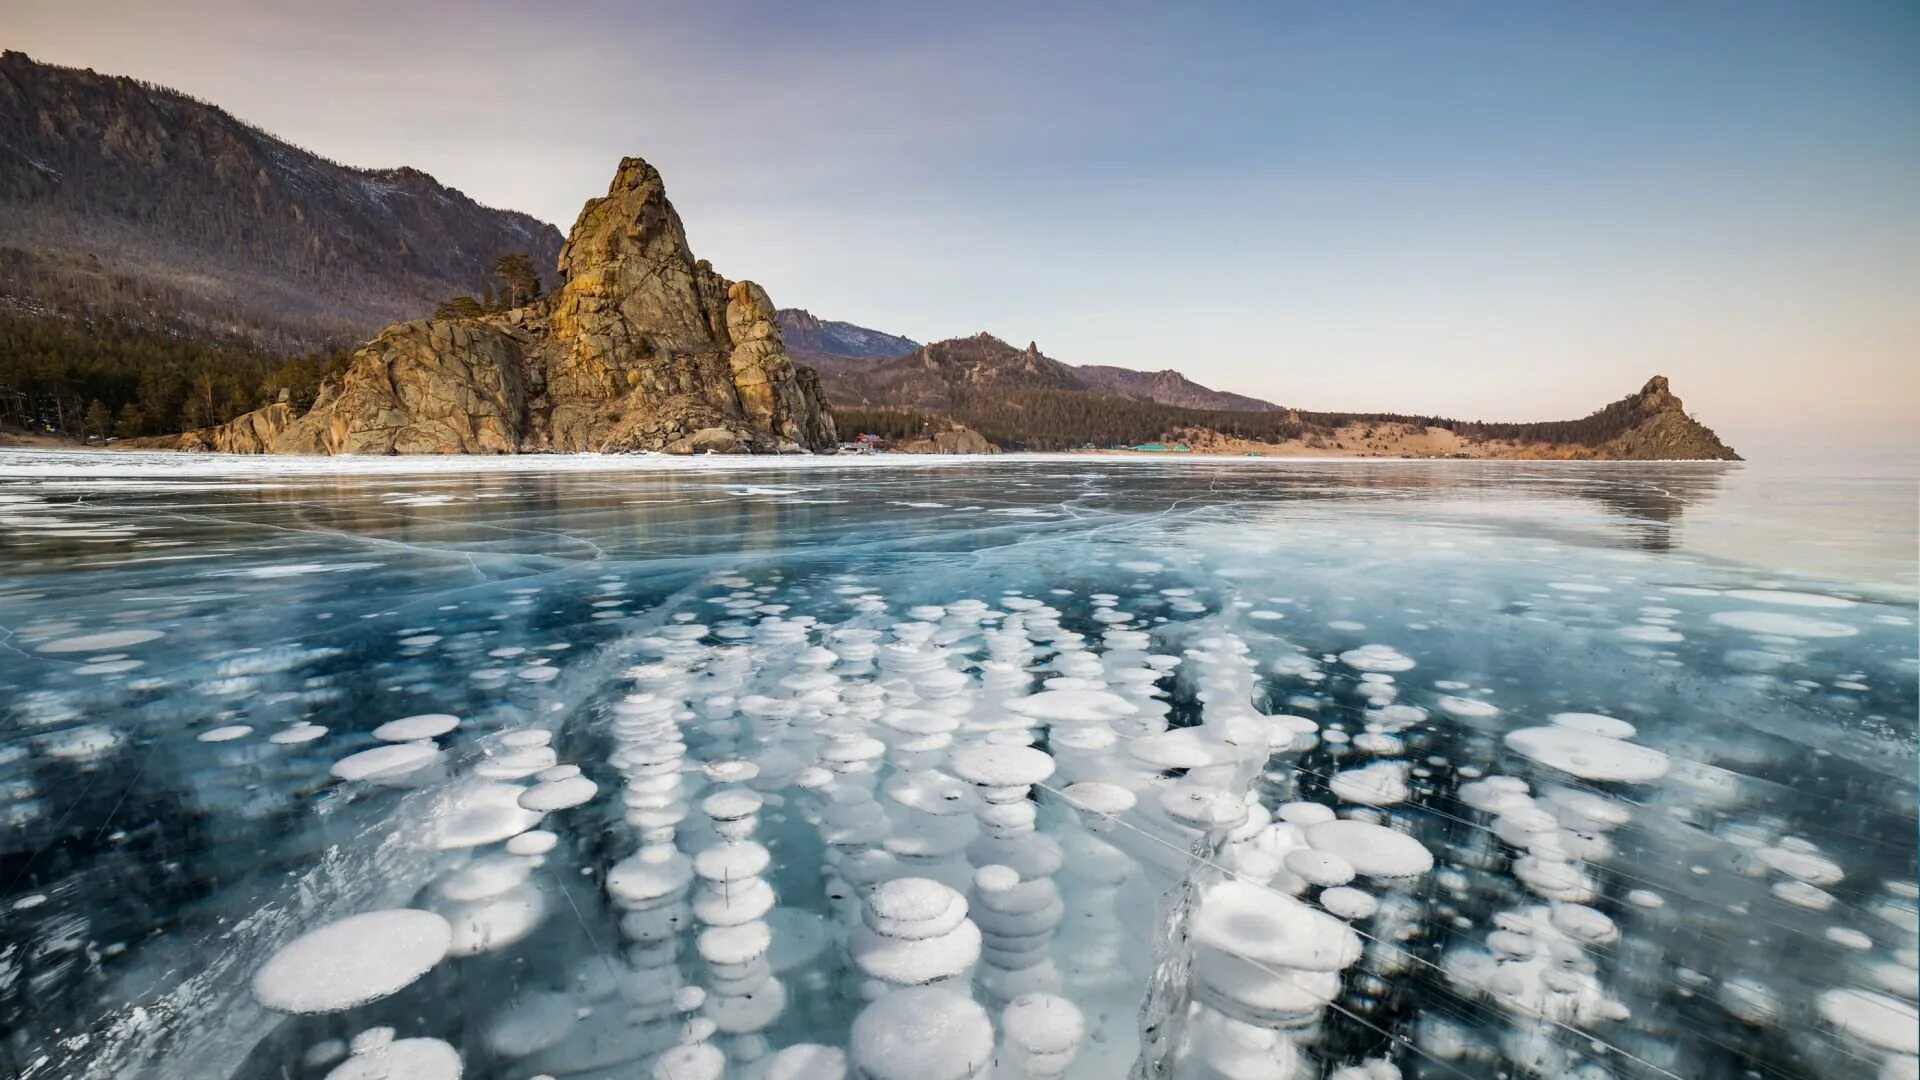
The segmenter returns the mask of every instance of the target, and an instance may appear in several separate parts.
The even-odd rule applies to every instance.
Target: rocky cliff
[[[831,449],[836,444],[833,420],[813,371],[793,365],[784,348],[773,305],[758,284],[729,281],[693,255],[657,170],[637,157],[623,160],[606,196],[587,202],[558,256],[559,287],[542,301],[506,313],[395,324],[355,352],[341,377],[324,385],[310,411],[296,418],[284,404],[255,411],[225,426],[180,437],[181,448],[300,454],[363,454],[671,451],[763,452]]]
[[[451,295],[479,292],[493,261],[507,252],[524,252],[539,266],[550,265],[563,239],[553,226],[524,214],[487,208],[415,168],[361,169],[340,165],[269,135],[210,104],[139,80],[36,62],[20,52],[0,52],[0,296],[0,309],[164,323],[168,330],[238,335],[276,353],[346,346],[397,319],[416,317]]]

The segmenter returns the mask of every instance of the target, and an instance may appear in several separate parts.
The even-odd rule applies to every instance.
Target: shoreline
[[[150,449],[0,447],[0,479],[53,478],[88,475],[270,476],[275,475],[445,475],[469,473],[607,472],[739,472],[764,470],[873,469],[969,465],[1095,462],[1146,465],[1205,463],[1211,465],[1420,465],[1483,466],[1491,464],[1566,466],[1736,466],[1743,463],[1709,459],[1633,460],[1629,459],[1475,458],[1210,454],[1202,452],[1069,451],[986,454],[910,454],[904,453],[749,455],[672,455],[657,453],[610,454],[588,453],[488,455],[244,455]]]

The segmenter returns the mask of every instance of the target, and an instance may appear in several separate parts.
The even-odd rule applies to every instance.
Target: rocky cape
[[[1738,460],[1738,455],[1711,430],[1689,416],[1664,377],[1655,376],[1639,391],[1575,421],[1505,423],[1383,413],[1330,413],[1287,408],[1266,401],[1203,387],[1172,371],[1151,373],[1119,368],[1072,366],[1047,356],[1033,343],[1022,349],[985,332],[926,345],[905,355],[881,359],[838,358],[820,371],[849,439],[871,432],[896,449],[920,448],[927,433],[959,429],[995,448],[1032,450],[1111,449],[1147,444],[1218,453],[1269,455],[1646,460]]]
[[[397,323],[354,352],[343,374],[325,384],[304,416],[280,402],[216,427],[145,444],[233,453],[331,454],[493,454],[543,452],[793,452],[830,449],[837,443],[834,422],[813,370],[794,365],[785,350],[774,307],[760,285],[730,281],[693,256],[658,171],[640,158],[623,159],[606,196],[587,202],[558,256],[559,287],[537,303],[501,313]]]

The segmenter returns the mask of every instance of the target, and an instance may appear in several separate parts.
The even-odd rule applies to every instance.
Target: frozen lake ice
[[[618,1077],[895,1078],[1915,1077],[1920,890],[1916,885],[1915,489],[1910,472],[1838,474],[1755,465],[1104,459],[293,459],[0,451],[0,1068],[24,1078]]]

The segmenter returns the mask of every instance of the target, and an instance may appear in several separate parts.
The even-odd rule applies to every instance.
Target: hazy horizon
[[[111,0],[78,20],[69,5],[27,0],[0,14],[0,42],[44,61],[145,78],[206,99],[282,138],[350,165],[418,167],[486,204],[524,210],[566,229],[627,153],[659,166],[697,252],[729,276],[762,282],[778,304],[926,341],[986,331],[1070,363],[1175,369],[1207,385],[1309,409],[1391,411],[1507,421],[1575,418],[1664,374],[1691,411],[1749,458],[1829,447],[1912,450],[1920,394],[1920,180],[1920,8],[1904,5],[1564,8],[1294,4],[1274,9],[973,8],[935,13],[843,4],[804,13],[750,3],[646,12],[577,1],[544,8],[350,3],[306,12],[200,0],[163,7]]]

